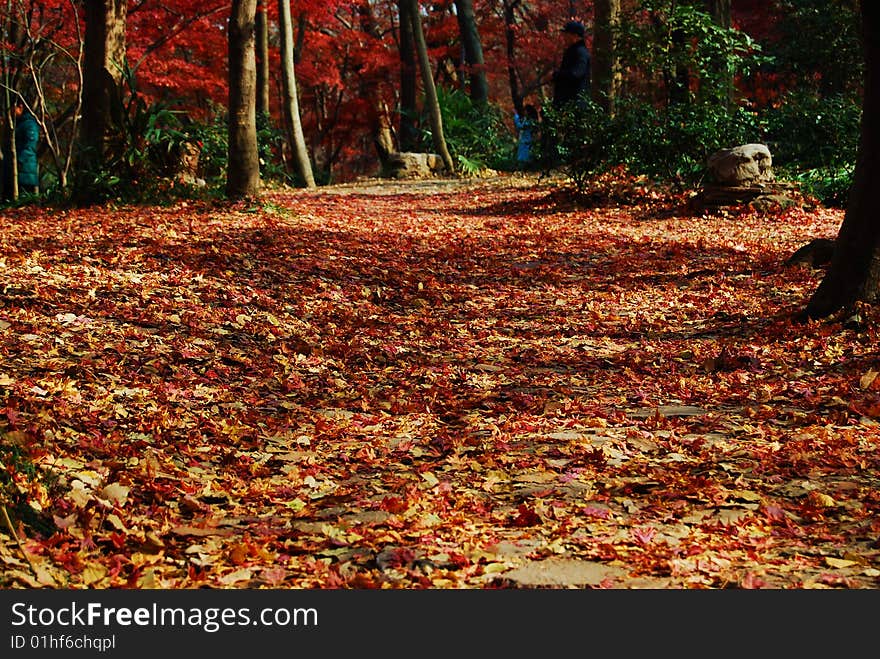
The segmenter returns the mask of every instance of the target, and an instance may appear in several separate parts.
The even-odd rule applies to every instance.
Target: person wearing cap
[[[561,31],[567,39],[567,46],[563,54],[560,65],[553,76],[553,108],[560,109],[573,101],[583,105],[588,97],[590,89],[590,71],[591,59],[589,51],[584,41],[585,29],[581,22],[572,20],[566,23]]]

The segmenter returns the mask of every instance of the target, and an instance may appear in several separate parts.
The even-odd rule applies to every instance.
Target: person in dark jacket
[[[586,102],[590,91],[591,59],[589,51],[584,41],[585,31],[584,25],[578,21],[568,21],[562,30],[568,41],[559,67],[553,76],[553,105],[557,110],[572,102],[582,104]]]
[[[581,22],[571,20],[564,25],[561,32],[566,39],[566,46],[558,69],[554,72],[552,80],[553,84],[552,109],[556,112],[585,107],[589,97],[590,88],[591,60],[589,51],[584,41],[585,29]],[[542,151],[545,169],[550,169],[561,163],[560,144],[564,137],[561,132],[560,117],[553,115],[548,129],[543,132]]]
[[[14,106],[15,126],[14,130],[15,152],[17,161],[18,185],[19,194],[36,194],[39,190],[39,170],[37,152],[40,133],[37,121],[21,99],[17,99]],[[11,154],[7,151],[4,155],[3,164],[3,195],[5,200],[11,200],[13,196],[13,188],[14,174],[12,164]]]

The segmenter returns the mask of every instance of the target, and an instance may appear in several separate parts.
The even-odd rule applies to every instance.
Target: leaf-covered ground
[[[792,323],[823,271],[783,264],[790,253],[814,237],[834,237],[843,213],[819,208],[691,216],[679,199],[630,189],[614,203],[574,204],[549,181],[510,178],[483,182],[335,187],[269,193],[260,207],[210,205],[54,211],[32,207],[5,212],[0,220],[0,480],[21,547],[2,521],[0,587],[187,588],[492,588],[577,586],[627,588],[880,588],[879,391],[876,316],[867,310],[861,322]]]

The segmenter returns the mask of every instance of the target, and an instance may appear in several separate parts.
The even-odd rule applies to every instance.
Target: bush
[[[484,107],[475,105],[468,95],[460,90],[449,90],[438,88],[438,101],[440,105],[444,135],[449,152],[453,159],[464,172],[472,174],[486,167],[502,170],[512,169],[515,162],[515,140],[504,122],[504,113],[497,106],[491,105]],[[421,139],[421,148],[428,152],[434,152],[433,137],[430,130],[424,130]],[[423,118],[422,125],[428,125],[427,119]]]
[[[159,200],[180,195],[180,185],[176,191],[174,177],[185,146],[193,140],[185,128],[186,118],[184,113],[160,102],[148,103],[137,91],[132,70],[126,68],[125,77],[128,93],[110,114],[116,121],[102,157],[83,149],[78,155],[78,169],[73,182],[72,199],[79,204],[99,203],[114,199],[136,203]]]
[[[632,98],[623,98],[618,101],[614,117],[608,116],[601,107],[591,102],[582,107],[571,107],[561,111],[546,108],[547,126],[551,137],[558,145],[558,161],[577,187],[582,188],[591,175],[622,166],[633,174],[647,176],[655,180],[674,183],[682,187],[697,184],[705,173],[706,159],[716,150],[742,143],[758,141],[762,135],[757,116],[742,109],[730,109],[709,104],[690,103],[663,108]]]
[[[814,196],[828,206],[840,207],[845,206],[857,154],[860,131],[861,106],[858,96],[839,95],[823,98],[806,91],[795,91],[784,96],[779,106],[765,111],[765,122],[767,129],[767,143],[771,150],[778,175],[799,182],[803,191]]]

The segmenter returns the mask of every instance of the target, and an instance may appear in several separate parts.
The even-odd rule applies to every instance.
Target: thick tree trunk
[[[127,4],[125,0],[98,0],[85,3],[85,24],[82,111],[82,122],[80,140],[87,167],[99,167],[103,165],[105,153],[113,126],[113,114],[121,109],[122,83],[126,58],[126,43],[125,36]]]
[[[594,10],[593,64],[591,68],[594,79],[591,85],[593,100],[610,114],[614,114],[614,105],[621,79],[615,45],[615,33],[620,11],[620,0],[595,0]]]
[[[228,38],[229,80],[228,159],[226,193],[230,199],[239,199],[258,196],[260,187],[259,162],[256,128],[256,110],[255,13],[257,0],[233,0],[229,23]]]
[[[876,195],[880,185],[880,132],[878,120],[880,113],[880,4],[874,0],[862,0],[861,9],[865,64],[865,75],[860,144],[853,182],[844,219],[835,242],[835,249],[829,269],[801,315],[811,319],[822,318],[860,301],[874,304],[880,301],[880,198]]]
[[[488,104],[488,85],[481,41],[474,13],[473,0],[455,0],[460,36],[465,58],[466,72],[470,85],[470,97],[475,105],[484,106]]]
[[[417,109],[417,69],[412,24],[410,0],[398,0],[398,9],[400,22],[399,29],[400,84],[399,147],[401,151],[414,151],[419,141],[419,135],[416,121]]]
[[[283,99],[282,108],[285,118],[285,124],[289,129],[288,140],[292,149],[295,167],[305,187],[314,188],[316,185],[305,140],[299,109],[297,84],[295,75],[293,26],[291,17],[290,0],[279,0],[279,20],[281,36],[281,50]]]
[[[270,116],[270,71],[268,37],[268,24],[267,9],[265,0],[259,0],[255,17],[256,35],[255,47],[256,51],[256,86],[257,90],[256,101],[256,115]]]
[[[411,22],[417,56],[425,94],[425,105],[428,112],[432,133],[433,144],[449,173],[454,173],[455,169],[454,163],[448,150],[443,131],[442,117],[428,53],[419,11],[418,0],[406,0],[409,4]]]

